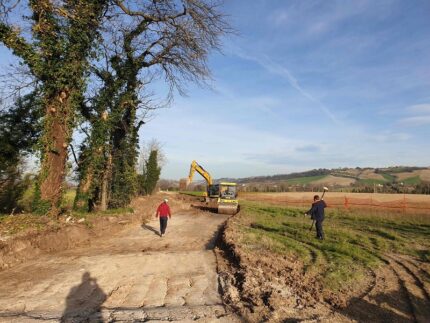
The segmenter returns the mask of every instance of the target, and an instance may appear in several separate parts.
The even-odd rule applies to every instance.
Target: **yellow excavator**
[[[207,171],[194,160],[191,164],[188,178],[181,179],[179,185],[181,190],[185,190],[192,181],[194,176],[195,172],[199,173],[206,181],[207,185],[207,190],[205,195],[205,199],[206,205],[210,208],[217,209],[217,212],[223,214],[237,214],[239,207],[239,203],[237,197],[237,184],[228,182],[222,182],[218,184],[214,184],[211,176],[208,171]]]

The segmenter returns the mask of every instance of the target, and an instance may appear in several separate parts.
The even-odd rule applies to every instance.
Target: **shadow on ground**
[[[360,298],[352,299],[349,306],[339,312],[353,319],[362,322],[425,322],[427,314],[425,309],[428,307],[428,301],[418,298],[413,295],[409,294],[407,298],[399,297],[402,291],[398,291],[390,293],[384,294],[381,293],[371,297],[376,303],[376,304],[371,303],[364,299]],[[416,305],[414,309],[413,303]]]
[[[143,224],[140,226],[144,229],[151,231],[158,236],[160,235],[159,231],[155,228],[151,226],[146,224]]]
[[[81,282],[79,285],[72,287],[66,298],[66,307],[61,318],[61,323],[84,322],[88,321],[91,316],[91,321],[96,322],[103,322],[101,314],[101,306],[106,300],[107,296],[97,283],[96,278],[92,277],[89,272],[85,272],[82,276]]]
[[[192,208],[203,211],[212,213],[217,214],[218,214],[217,208],[212,208],[207,206],[195,205],[191,205]]]

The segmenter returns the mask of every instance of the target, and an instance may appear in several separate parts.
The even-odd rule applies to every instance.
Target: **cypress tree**
[[[144,175],[144,186],[146,194],[149,195],[153,193],[154,191],[160,176],[161,170],[161,169],[158,165],[157,157],[158,153],[158,151],[156,150],[152,150],[148,159],[146,166],[146,171]]]

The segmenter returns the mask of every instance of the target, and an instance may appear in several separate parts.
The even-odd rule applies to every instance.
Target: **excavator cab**
[[[228,200],[236,199],[237,197],[237,187],[235,183],[221,183],[220,186],[220,198],[223,199],[230,199]]]
[[[224,183],[226,182],[218,184],[210,185],[208,186],[207,195],[209,197],[215,197],[223,199],[233,200],[237,198],[237,185],[234,183]]]
[[[216,185],[208,185],[207,190],[207,197],[212,198],[217,198],[219,196],[220,192],[220,188],[218,184],[214,184]]]

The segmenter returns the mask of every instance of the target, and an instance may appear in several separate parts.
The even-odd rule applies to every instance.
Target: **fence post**
[[[349,205],[348,204],[348,199],[345,195],[344,198],[344,205],[345,209],[349,210],[348,209]]]

